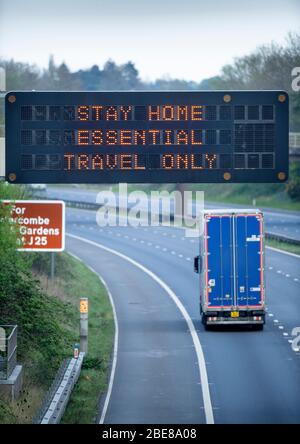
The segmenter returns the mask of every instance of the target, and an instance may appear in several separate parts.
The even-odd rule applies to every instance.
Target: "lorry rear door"
[[[263,276],[262,223],[262,214],[239,214],[235,216],[234,229],[235,254],[236,282],[236,305],[240,307],[247,306],[261,306],[263,299]]]
[[[232,219],[232,215],[207,215],[205,218],[206,253],[207,251],[206,262],[206,302],[209,307],[231,307],[234,303],[234,290],[233,267],[233,240]]]

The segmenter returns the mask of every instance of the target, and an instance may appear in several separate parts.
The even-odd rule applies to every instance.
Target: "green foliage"
[[[31,264],[27,255],[16,251],[16,234],[13,226],[9,219],[8,209],[0,208],[0,267],[1,271],[0,278],[0,324],[17,324],[19,328],[19,355],[21,359],[36,361],[37,354],[39,358],[39,365],[38,372],[42,372],[45,381],[53,375],[67,349],[71,349],[72,339],[68,333],[60,325],[58,321],[60,312],[65,310],[64,303],[45,294],[41,291],[39,283],[31,274]],[[30,350],[34,350],[31,357]]]
[[[293,68],[300,65],[300,34],[289,34],[286,39],[286,44],[282,46],[274,43],[259,47],[252,53],[235,59],[233,64],[224,66],[221,71],[221,75],[203,81],[200,85],[201,89],[213,89],[226,90],[230,89],[245,90],[265,89],[268,90],[284,90],[288,92],[290,97],[290,131],[300,131],[300,93],[292,90],[292,79],[291,72]]]
[[[300,163],[298,162],[293,164],[292,165],[290,169],[290,177],[288,182],[286,186],[286,190],[291,199],[295,201],[300,201]]]

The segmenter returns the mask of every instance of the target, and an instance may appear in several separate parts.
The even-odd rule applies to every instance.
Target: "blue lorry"
[[[263,215],[261,211],[252,209],[240,210],[229,210],[205,210],[203,214],[203,232],[200,238],[200,254],[194,260],[194,268],[200,277],[200,313],[202,321],[206,328],[213,325],[226,324],[248,324],[253,325],[262,330],[265,322],[265,289],[264,266],[264,242]]]

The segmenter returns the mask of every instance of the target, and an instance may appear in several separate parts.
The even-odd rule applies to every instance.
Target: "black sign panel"
[[[126,182],[130,183],[219,182],[282,182],[288,177],[288,95],[283,91],[235,91],[187,92],[11,92],[6,95],[6,179],[11,182],[22,183],[111,183]]]

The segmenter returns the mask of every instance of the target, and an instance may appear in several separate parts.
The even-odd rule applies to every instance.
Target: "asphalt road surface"
[[[265,229],[267,231],[276,234],[283,235],[300,240],[300,212],[296,212],[281,210],[273,210],[260,208],[264,211]],[[47,197],[50,199],[58,199],[71,200],[96,203],[97,192],[94,191],[78,189],[74,188],[66,189],[51,187],[47,188]],[[231,205],[205,203],[206,208],[229,208]],[[239,207],[236,204],[235,207]]]
[[[184,237],[184,230],[164,227],[99,227],[95,220],[95,212],[67,208],[67,249],[82,259],[105,279],[114,300],[119,328],[119,340],[115,374],[104,423],[203,423],[207,422],[224,423],[300,423],[300,352],[291,349],[292,329],[300,325],[300,258],[268,249],[266,255],[267,301],[268,309],[267,321],[264,331],[255,331],[248,328],[217,328],[212,331],[205,331],[200,321],[199,310],[199,278],[193,271],[193,257],[197,254],[198,240]],[[169,295],[168,290],[174,293],[191,320],[204,357],[204,369],[199,360],[199,353],[189,325],[180,308]],[[209,406],[211,402],[213,419],[209,417]],[[205,373],[209,379],[206,387]]]

